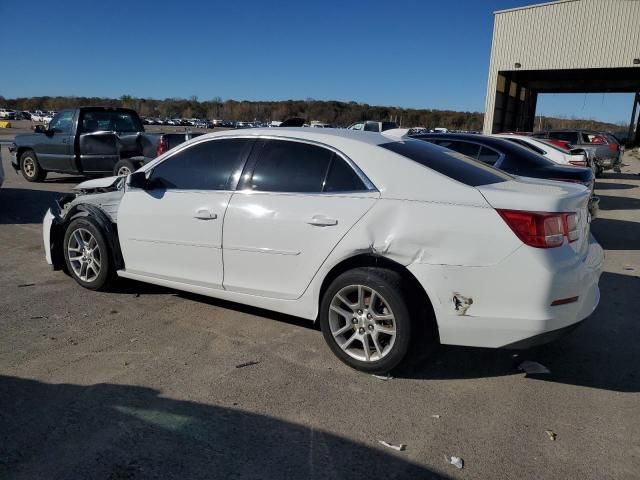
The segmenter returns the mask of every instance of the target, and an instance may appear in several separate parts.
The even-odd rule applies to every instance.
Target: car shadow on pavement
[[[640,223],[628,221],[604,218],[598,218],[591,222],[591,232],[601,246],[606,250],[636,250],[640,249]]]
[[[397,373],[397,377],[423,379],[456,379],[497,377],[511,375],[525,375],[517,369],[524,360],[539,362],[550,370],[549,374],[527,375],[538,380],[623,392],[640,392],[640,374],[637,361],[640,356],[640,324],[633,312],[640,312],[640,277],[604,272],[600,279],[601,301],[594,314],[575,330],[566,336],[551,343],[526,350],[490,349],[463,347],[441,346],[437,352],[425,361],[412,363]]]
[[[381,447],[363,444],[317,429],[310,425],[297,424],[243,410],[242,399],[230,406],[212,405],[164,397],[157,390],[131,385],[100,384],[92,385],[52,384],[10,376],[0,376],[0,478],[87,478],[120,479],[147,478],[205,479],[362,478],[415,478],[426,479],[449,478],[385,451]]]
[[[627,190],[629,189],[640,188],[636,185],[624,183],[613,183],[595,182],[595,190]]]
[[[5,224],[40,224],[48,208],[55,204],[55,201],[65,195],[59,192],[53,191],[11,188],[0,188],[0,225]]]
[[[640,180],[640,174],[630,173],[622,173],[606,172],[598,179],[601,180],[609,179],[624,180]]]
[[[600,210],[640,210],[640,199],[631,198],[625,197],[602,195],[598,195],[600,202],[599,206]]]

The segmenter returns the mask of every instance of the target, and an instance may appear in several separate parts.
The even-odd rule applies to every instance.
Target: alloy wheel
[[[75,275],[81,280],[87,282],[94,282],[100,273],[101,263],[102,258],[100,248],[96,239],[91,232],[83,228],[78,228],[70,235],[67,247],[68,259]]]
[[[388,303],[381,294],[371,287],[360,285],[350,285],[343,288],[335,294],[331,302],[329,312],[329,325],[331,333],[339,347],[351,357],[359,361],[372,362],[380,360],[391,352],[396,338],[396,324],[395,317]]]

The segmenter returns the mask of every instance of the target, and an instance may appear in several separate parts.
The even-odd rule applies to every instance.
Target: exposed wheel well
[[[394,271],[401,275],[405,283],[403,287],[407,290],[406,295],[410,304],[409,308],[415,311],[420,311],[421,315],[416,315],[415,318],[424,318],[425,322],[422,326],[432,330],[437,336],[437,324],[430,298],[422,286],[412,273],[404,266],[392,260],[378,255],[370,254],[361,254],[349,258],[334,266],[324,279],[320,291],[319,302],[321,302],[325,292],[334,279],[343,273],[354,268],[367,267],[375,267],[382,268]]]

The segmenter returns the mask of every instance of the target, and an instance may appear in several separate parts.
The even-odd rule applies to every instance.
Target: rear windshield
[[[421,140],[407,140],[381,144],[381,147],[405,157],[455,180],[470,186],[478,186],[502,182],[514,179],[510,175],[464,155],[429,143]]]
[[[135,132],[144,130],[137,115],[133,112],[125,110],[100,110],[90,111],[84,111],[80,123],[81,132],[86,133],[100,131]]]

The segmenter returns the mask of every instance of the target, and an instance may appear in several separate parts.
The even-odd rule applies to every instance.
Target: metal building
[[[537,96],[542,93],[640,92],[640,0],[562,0],[494,12],[494,25],[483,133],[511,131],[533,131]],[[631,126],[635,123],[635,112],[640,99],[640,94],[636,93]],[[636,134],[640,137],[640,128],[636,128]]]

